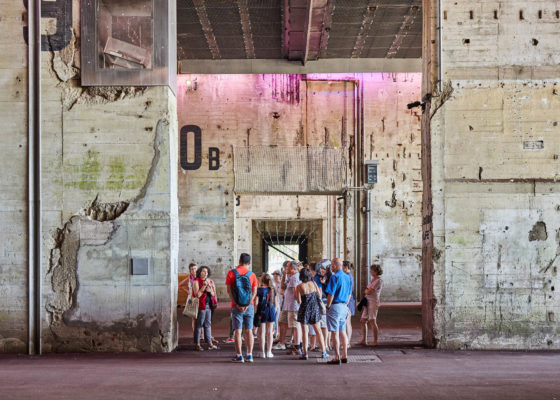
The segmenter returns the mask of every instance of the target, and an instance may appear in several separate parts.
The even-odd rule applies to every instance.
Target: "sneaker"
[[[279,343],[272,348],[275,350],[285,350],[286,348],[285,344]]]
[[[237,356],[233,358],[232,357],[232,362],[237,363],[244,363],[244,357],[242,356]]]
[[[200,352],[204,351],[204,350],[200,344],[196,344],[194,348],[196,352],[197,351],[201,351]]]
[[[251,363],[253,363],[253,356],[249,354],[249,355],[246,356],[246,362]]]
[[[258,354],[258,358],[266,358],[267,356],[267,354],[263,352],[259,352]]]
[[[230,343],[234,343],[235,341],[235,339],[233,338],[229,338],[225,340],[224,339],[224,343],[228,344]]]
[[[306,353],[302,353],[299,358],[301,360],[308,360],[308,354]]]
[[[295,349],[295,348],[291,350],[286,354],[296,355],[297,356],[301,356],[303,353],[304,352],[300,349]]]
[[[267,358],[273,358],[274,356],[272,352],[269,352],[266,354]]]
[[[322,356],[321,358],[325,359],[329,358],[329,356],[328,352],[324,352],[323,351]]]
[[[210,345],[208,345],[208,350],[217,350],[218,348],[218,347],[212,344]]]

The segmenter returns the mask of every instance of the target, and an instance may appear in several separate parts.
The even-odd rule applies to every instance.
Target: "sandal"
[[[204,350],[200,344],[196,344],[194,349],[196,350],[194,351],[200,351],[200,352],[204,351]]]

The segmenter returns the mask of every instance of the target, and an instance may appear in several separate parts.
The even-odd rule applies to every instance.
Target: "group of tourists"
[[[302,360],[308,360],[310,351],[318,351],[327,364],[336,365],[348,362],[347,352],[352,335],[351,318],[354,314],[356,306],[354,291],[353,265],[349,262],[335,258],[305,265],[297,261],[285,261],[282,267],[271,274],[265,273],[259,278],[250,270],[251,256],[243,252],[240,257],[238,266],[228,272],[225,283],[231,303],[231,337],[226,342],[235,342],[235,354],[232,361],[238,363],[253,362],[254,337],[258,337],[259,351],[256,356],[260,358],[274,358],[273,350],[284,350]],[[210,278],[211,268],[190,264],[190,275],[178,284],[181,289],[190,292],[185,311],[189,306],[189,301],[195,300],[196,316],[193,323],[195,349],[201,351],[201,332],[209,350],[217,349],[217,342],[211,335],[212,312],[217,306],[215,283]],[[378,340],[377,314],[382,286],[381,276],[383,272],[380,264],[374,264],[369,267],[372,278],[364,292],[364,296],[358,307],[361,312],[362,339],[358,344],[376,345]],[[373,334],[373,340],[368,343],[368,326]],[[242,350],[244,342],[246,349],[245,356]],[[291,333],[291,343],[286,342]],[[335,352],[332,358],[329,351]]]

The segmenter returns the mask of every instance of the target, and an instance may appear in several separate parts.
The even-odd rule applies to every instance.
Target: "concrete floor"
[[[232,364],[230,360],[234,345],[221,344],[218,351],[198,353],[191,350],[190,338],[183,336],[181,350],[170,354],[81,354],[47,355],[39,357],[0,355],[0,399],[183,399],[283,399],[296,397],[300,399],[500,399],[560,399],[560,352],[500,352],[444,351],[422,349],[411,344],[400,344],[396,341],[388,341],[377,348],[353,346],[348,354],[357,358],[378,357],[380,362],[370,363],[355,362],[339,366],[320,364],[314,358],[303,362],[276,350],[274,359],[256,359],[254,364]],[[386,339],[403,338],[398,334],[407,333],[403,326],[395,323]],[[405,322],[394,310],[386,314],[386,325],[391,320]],[[216,333],[226,331],[224,324],[217,321]],[[408,320],[408,325],[415,326],[416,322]],[[318,357],[319,353],[312,353],[312,357]]]

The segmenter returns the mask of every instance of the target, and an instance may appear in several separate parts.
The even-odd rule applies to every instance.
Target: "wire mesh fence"
[[[314,147],[288,147],[253,146],[249,147],[234,147],[234,161],[235,193],[289,194],[338,194],[344,192],[347,185],[346,180],[347,176],[345,156],[346,152],[344,148]]]

